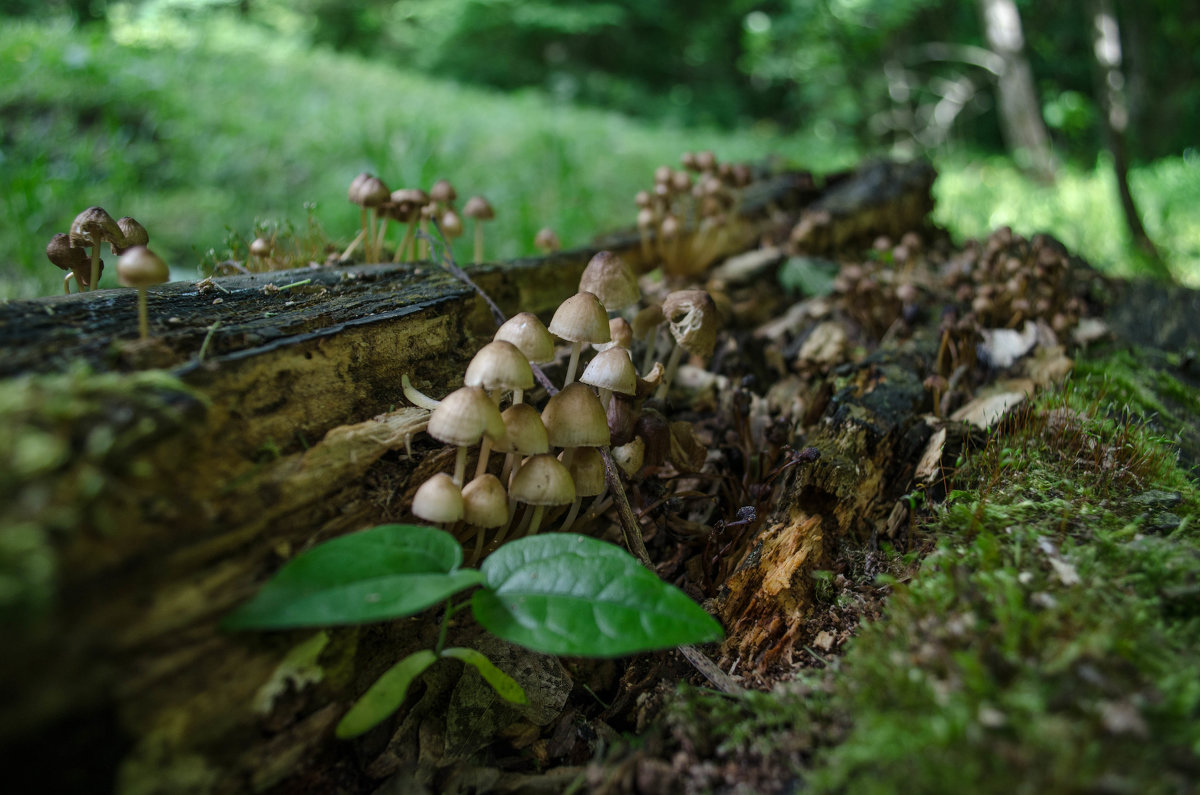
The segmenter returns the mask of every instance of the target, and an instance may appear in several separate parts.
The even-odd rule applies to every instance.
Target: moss
[[[0,620],[7,622],[36,615],[51,603],[56,566],[55,545],[88,528],[94,532],[114,531],[102,507],[106,495],[124,481],[148,476],[147,463],[139,454],[154,440],[174,431],[203,405],[202,400],[175,378],[160,371],[97,374],[82,368],[64,374],[28,376],[0,381],[0,449],[12,452],[0,457],[0,488],[7,497],[0,505]]]

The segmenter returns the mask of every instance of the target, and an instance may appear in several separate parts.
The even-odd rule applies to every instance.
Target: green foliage
[[[407,525],[386,525],[342,536],[303,552],[283,567],[251,601],[234,611],[224,622],[226,629],[275,628],[358,623],[410,616],[477,585],[472,599],[455,607],[447,601],[441,638],[436,649],[419,651],[396,663],[375,682],[337,726],[338,737],[357,737],[400,707],[413,681],[440,657],[451,657],[472,665],[506,701],[526,703],[523,689],[479,652],[463,648],[441,648],[451,614],[470,605],[478,622],[498,637],[536,651],[579,656],[609,657],[720,639],[722,631],[717,622],[679,590],[667,584],[623,550],[593,538],[563,533],[529,537],[505,544],[488,558],[480,571],[461,569],[461,548],[452,535],[433,528]]]

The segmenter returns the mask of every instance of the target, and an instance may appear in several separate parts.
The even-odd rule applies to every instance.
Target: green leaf
[[[473,666],[477,669],[484,679],[501,697],[510,702],[518,704],[527,704],[528,700],[523,689],[515,680],[495,666],[485,655],[473,649],[460,647],[445,648],[441,656],[455,658]]]
[[[387,670],[354,705],[338,724],[334,733],[341,739],[350,739],[368,731],[400,707],[406,696],[411,683],[438,658],[432,650],[421,650],[406,657]]]
[[[440,602],[455,593],[483,582],[479,571],[457,569],[463,559],[460,545],[450,534],[433,528],[407,525],[385,525],[339,537],[304,552],[285,565],[253,598],[226,618],[222,625],[229,629],[301,627],[359,623],[410,616]]]
[[[778,275],[779,282],[786,291],[812,297],[828,295],[833,291],[833,283],[838,271],[838,265],[828,260],[808,257],[790,257],[780,268]]]
[[[555,533],[524,538],[504,545],[484,561],[485,587],[474,594],[471,606],[478,622],[500,638],[537,651],[561,655],[609,657],[720,639],[723,635],[720,625],[684,593],[665,583],[626,552],[609,543],[574,534]]]

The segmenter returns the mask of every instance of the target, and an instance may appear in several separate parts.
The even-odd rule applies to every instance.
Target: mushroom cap
[[[483,528],[492,528],[502,526],[508,522],[508,496],[500,480],[494,475],[486,473],[473,479],[463,487],[461,497],[463,505],[463,518],[468,524]]]
[[[63,270],[75,270],[83,266],[90,266],[90,259],[83,247],[71,247],[69,235],[65,233],[56,233],[46,247],[46,255],[53,264]]]
[[[118,259],[117,265],[118,283],[128,287],[143,288],[167,282],[170,276],[167,264],[156,254],[145,246],[135,246],[126,250]]]
[[[478,386],[488,391],[519,389],[524,390],[533,388],[534,378],[529,361],[516,345],[507,341],[502,340],[491,342],[483,346],[475,355],[469,364],[464,377],[464,384],[468,386]]]
[[[718,310],[709,293],[702,290],[684,290],[670,293],[664,301],[662,309],[676,343],[690,353],[707,359],[712,354],[716,339]]]
[[[452,209],[446,211],[443,215],[440,224],[441,230],[446,237],[451,239],[459,237],[463,234],[464,229],[461,217]]]
[[[114,253],[119,255],[129,248],[136,246],[146,246],[149,242],[149,236],[147,230],[135,219],[129,216],[125,216],[116,220],[118,227],[124,236],[125,242],[124,246],[109,243],[114,246]]]
[[[712,150],[703,150],[695,153],[695,163],[697,168],[701,171],[712,171],[716,169],[717,164],[717,160]]]
[[[449,523],[462,519],[464,514],[464,502],[462,493],[451,477],[445,473],[436,473],[422,484],[415,493],[412,505],[412,513],[419,518],[436,523]]]
[[[348,188],[347,196],[349,201],[356,204],[362,204],[359,198],[366,180],[373,176],[368,172],[361,172],[353,178]]]
[[[514,500],[533,505],[564,505],[572,503],[576,497],[574,483],[567,468],[554,456],[549,454],[542,454],[529,457],[517,471],[510,485],[510,494]]]
[[[536,407],[527,403],[510,405],[502,414],[506,429],[506,437],[503,443],[496,446],[497,451],[517,453],[523,455],[534,455],[548,452],[550,448],[547,430]]]
[[[550,398],[540,416],[546,427],[550,444],[556,447],[608,446],[610,439],[606,413],[597,395],[586,385],[575,381]]]
[[[681,226],[679,220],[673,215],[667,215],[661,220],[659,231],[662,238],[667,239],[674,239],[678,237],[681,231]]]
[[[576,497],[594,497],[604,491],[606,483],[605,476],[605,466],[603,456],[597,448],[585,447],[576,450],[567,468],[572,478],[575,487]]]
[[[390,200],[391,192],[382,180],[372,175],[368,175],[362,183],[359,189],[357,202],[352,196],[350,200],[365,207],[376,207]]]
[[[457,192],[451,183],[445,179],[439,179],[434,183],[429,192],[429,197],[433,202],[445,204],[451,203],[457,199]]]
[[[635,276],[631,268],[621,257],[610,251],[599,252],[591,258],[581,277],[578,291],[594,293],[607,310],[615,312],[637,303],[640,298],[640,290]]]
[[[625,318],[618,316],[609,320],[610,342],[593,345],[598,352],[614,347],[620,347],[628,350],[632,347],[633,339],[633,333],[631,325]]]
[[[273,242],[263,237],[256,237],[249,246],[249,251],[252,256],[263,258],[269,256],[273,249]]]
[[[652,209],[648,207],[642,207],[637,214],[637,226],[639,230],[648,230],[654,227],[655,220],[655,215]]]
[[[467,217],[483,221],[492,220],[495,218],[493,206],[482,196],[477,195],[469,198],[466,202],[463,208],[463,214]]]
[[[391,194],[391,201],[398,204],[406,203],[410,203],[416,206],[424,206],[430,202],[430,197],[425,191],[418,188],[405,188],[394,190]]]
[[[521,312],[510,318],[501,325],[494,336],[494,340],[508,341],[517,347],[525,356],[529,362],[538,363],[548,362],[555,358],[553,337],[536,315],[528,312]]]
[[[427,431],[431,436],[444,443],[461,446],[477,444],[485,434],[497,444],[504,442],[505,428],[499,410],[481,387],[464,386],[448,395],[430,415]]]
[[[641,469],[644,462],[645,450],[645,443],[641,437],[636,437],[626,444],[612,448],[611,452],[614,462],[627,476],[631,477]]]
[[[548,227],[544,227],[535,234],[534,244],[535,248],[546,253],[552,253],[561,249],[561,242],[555,232]]]
[[[551,333],[565,340],[573,342],[603,343],[610,341],[610,336],[607,313],[603,304],[595,294],[588,292],[579,292],[562,303],[555,312],[548,327]]]
[[[102,208],[98,206],[92,206],[79,213],[73,221],[69,233],[69,241],[72,246],[94,246],[106,241],[122,248],[126,243],[124,235],[114,219]]]
[[[598,353],[589,363],[579,378],[580,382],[602,389],[606,389],[628,395],[634,395],[636,391],[637,373],[627,350],[620,347],[612,347]]]

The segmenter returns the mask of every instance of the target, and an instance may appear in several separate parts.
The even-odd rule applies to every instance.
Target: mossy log
[[[406,456],[409,442],[422,454],[434,448],[419,435],[425,412],[399,406],[401,373],[439,396],[455,386],[469,356],[494,326],[486,307],[469,288],[431,264],[362,266],[230,277],[206,283],[169,285],[151,296],[153,344],[135,343],[133,291],[104,291],[0,306],[0,368],[6,416],[3,429],[19,452],[3,475],[11,497],[0,511],[6,539],[0,566],[11,646],[0,662],[0,744],[16,759],[17,790],[28,780],[91,790],[111,780],[124,792],[357,791],[426,747],[405,750],[388,734],[349,747],[334,740],[330,728],[375,674],[424,639],[419,622],[325,633],[224,634],[216,624],[294,553],[342,533],[404,517],[411,482],[438,463],[435,455]],[[786,653],[789,630],[808,607],[811,570],[821,567],[836,537],[865,538],[887,526],[930,432],[921,419],[928,399],[921,380],[936,352],[936,340],[917,337],[835,373],[811,444],[822,457],[785,478],[770,518],[739,570],[730,577],[719,609],[731,635],[726,658],[769,659]],[[818,202],[829,208],[832,245],[926,224],[930,171],[891,166],[841,178],[832,197],[805,175],[786,175],[763,185],[745,207],[755,224],[727,253],[749,248],[762,237],[782,243],[799,213]],[[470,273],[505,311],[547,312],[573,292],[593,248],[475,268]],[[620,235],[599,242],[641,264],[637,237]],[[427,732],[417,709],[411,734]],[[529,675],[557,681],[558,668]],[[523,715],[526,724],[540,727],[545,716]]]

